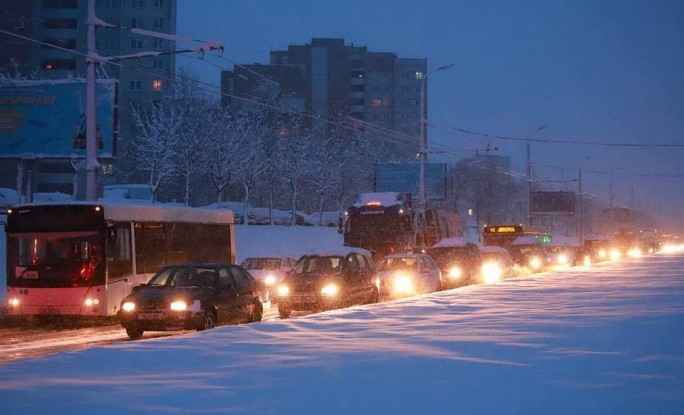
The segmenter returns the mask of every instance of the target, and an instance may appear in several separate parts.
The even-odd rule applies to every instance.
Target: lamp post
[[[531,131],[526,135],[526,153],[527,175],[527,179],[528,219],[528,224],[532,225],[531,195],[531,185],[532,181],[531,168],[531,157],[530,144],[529,140],[531,135],[549,126],[548,124],[544,124]]]
[[[425,241],[424,234],[426,222],[427,198],[425,180],[425,167],[427,147],[427,139],[425,130],[426,124],[426,120],[425,116],[426,110],[425,100],[426,90],[426,82],[429,75],[439,71],[445,70],[454,66],[453,62],[452,64],[441,66],[421,76],[420,81],[419,114],[419,178],[418,201],[416,236],[420,234],[424,237],[421,238],[421,247],[424,247]]]

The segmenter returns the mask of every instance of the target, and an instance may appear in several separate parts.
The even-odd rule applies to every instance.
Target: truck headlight
[[[88,307],[90,307],[94,305],[98,305],[99,303],[99,299],[95,298],[96,299],[88,298],[84,301],[84,305]]]
[[[278,287],[278,295],[284,297],[288,296],[290,294],[290,290],[288,286],[284,285],[282,285]]]
[[[8,300],[8,302],[9,306],[14,307],[18,307],[20,303],[20,300],[17,298],[12,298]]]

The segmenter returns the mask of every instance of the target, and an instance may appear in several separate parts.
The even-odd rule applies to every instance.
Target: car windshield
[[[340,270],[343,259],[341,256],[305,256],[299,260],[295,268],[294,274],[321,273],[333,273]]]
[[[436,248],[429,248],[428,253],[441,268],[450,266],[455,263],[464,264],[470,260],[469,248],[465,247],[440,247]]]
[[[391,258],[384,258],[378,268],[379,271],[409,270],[415,270],[417,263],[417,258],[404,257],[400,258],[393,257]]]
[[[158,272],[146,285],[159,287],[163,286],[176,287],[209,287],[213,285],[215,280],[215,269],[206,267],[167,267]]]
[[[492,261],[500,261],[503,259],[503,255],[501,253],[493,252],[483,252],[482,255],[483,260]]]
[[[243,261],[241,265],[244,268],[250,270],[276,270],[280,269],[281,263],[280,258],[259,258],[255,257],[253,258],[248,258]]]
[[[538,254],[540,252],[540,248],[536,245],[514,245],[509,248],[509,252],[514,256],[522,256],[534,254]]]

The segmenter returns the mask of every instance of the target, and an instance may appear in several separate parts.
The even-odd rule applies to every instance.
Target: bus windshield
[[[7,255],[8,269],[8,282],[10,286],[25,287],[79,287],[103,284],[105,280],[103,242],[103,236],[97,231],[81,231],[79,232],[64,232],[25,234],[9,234]]]

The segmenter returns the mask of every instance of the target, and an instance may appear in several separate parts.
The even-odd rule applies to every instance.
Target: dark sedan
[[[160,331],[186,329],[204,330],[212,328],[219,324],[261,321],[263,314],[263,307],[259,295],[258,284],[251,275],[239,266],[230,264],[184,264],[168,266],[158,271],[148,283],[135,287],[132,293],[122,301],[118,316],[129,337],[133,339],[140,338],[145,331]]]
[[[355,304],[361,304],[379,301],[378,285],[375,279],[373,263],[370,259],[370,252],[358,248],[340,249],[336,252],[312,252],[300,258],[295,267],[278,287],[278,308],[281,318],[288,318],[294,310],[301,311],[317,311],[345,307]]]

